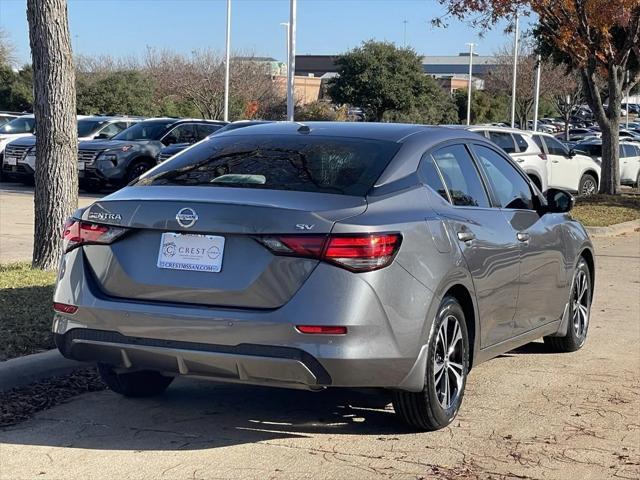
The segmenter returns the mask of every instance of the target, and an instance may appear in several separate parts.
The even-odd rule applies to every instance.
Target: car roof
[[[448,131],[443,127],[434,127],[416,124],[362,122],[323,122],[276,122],[253,125],[249,127],[225,132],[221,135],[228,136],[243,136],[248,134],[255,135],[292,135],[296,134],[314,136],[347,137],[397,142],[401,142],[410,135],[429,130]]]

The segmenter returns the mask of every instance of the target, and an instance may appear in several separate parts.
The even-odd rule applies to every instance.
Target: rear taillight
[[[54,302],[53,305],[54,311],[61,313],[70,314],[75,314],[77,311],[78,307],[76,306],[62,303]]]
[[[274,254],[320,259],[355,272],[363,272],[375,270],[388,266],[393,260],[399,249],[402,239],[401,235],[396,233],[336,235],[325,236],[295,235],[266,236],[256,238]]]
[[[539,156],[539,158],[546,161],[547,159],[547,155],[545,153],[541,153],[537,155]]]
[[[295,327],[300,333],[309,334],[318,334],[339,335],[343,335],[347,333],[347,328],[344,326],[317,326],[303,325],[299,325]]]
[[[126,232],[125,228],[110,226],[85,222],[75,219],[69,219],[64,226],[63,235],[63,249],[65,253],[73,249],[82,245],[95,244],[109,244]]]

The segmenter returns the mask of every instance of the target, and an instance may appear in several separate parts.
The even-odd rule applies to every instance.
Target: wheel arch
[[[476,310],[476,306],[471,293],[465,285],[458,283],[448,288],[443,297],[450,296],[454,297],[460,304],[463,310],[465,317],[465,321],[469,337],[469,345],[470,349],[469,360],[469,368],[471,369],[474,363],[475,355],[477,348],[477,343],[479,340],[479,320]]]
[[[586,262],[589,269],[591,280],[591,291],[592,297],[595,287],[595,261],[593,251],[589,248],[585,248],[580,251],[578,258],[584,258],[585,262]]]

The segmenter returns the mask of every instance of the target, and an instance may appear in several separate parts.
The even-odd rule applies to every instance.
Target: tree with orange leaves
[[[468,18],[473,15],[472,23],[487,29],[501,19],[512,17],[517,13],[528,15],[533,14],[537,17],[538,25],[536,29],[539,39],[553,50],[555,58],[560,60],[570,68],[578,72],[584,85],[584,94],[602,131],[603,147],[601,193],[614,194],[619,192],[620,183],[619,170],[619,133],[621,105],[625,91],[640,83],[640,0],[437,0],[446,7],[449,15],[459,18]],[[606,97],[601,90],[603,80],[606,85]]]

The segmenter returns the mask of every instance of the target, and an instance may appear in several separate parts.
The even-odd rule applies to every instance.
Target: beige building
[[[317,101],[320,97],[322,83],[322,79],[318,77],[296,75],[294,78],[294,95],[297,104],[303,105]],[[284,96],[286,96],[287,86],[287,76],[275,76],[274,81]]]

